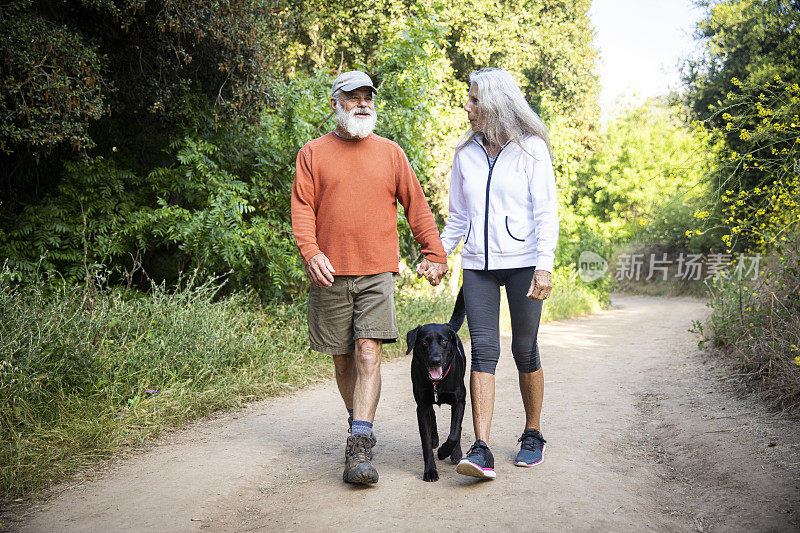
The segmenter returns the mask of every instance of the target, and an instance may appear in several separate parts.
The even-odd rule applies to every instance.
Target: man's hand
[[[552,289],[552,277],[550,272],[543,270],[535,270],[527,296],[529,298],[533,300],[545,300],[550,296]]]
[[[321,287],[331,287],[333,283],[334,279],[333,275],[335,271],[327,257],[323,253],[319,253],[311,258],[306,264],[306,272],[311,282],[315,285]]]
[[[448,270],[448,266],[447,263],[436,263],[424,258],[416,268],[417,277],[421,277],[424,276],[432,286],[438,285]]]

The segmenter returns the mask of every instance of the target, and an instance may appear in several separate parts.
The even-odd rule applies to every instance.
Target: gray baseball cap
[[[373,92],[377,92],[377,89],[368,75],[360,71],[348,71],[338,76],[334,82],[331,95],[335,94],[338,90],[347,91],[351,91],[361,87],[367,87],[371,88]]]

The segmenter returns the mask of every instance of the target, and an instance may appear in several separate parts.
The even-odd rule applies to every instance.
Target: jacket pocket
[[[492,218],[489,233],[489,252],[499,254],[518,254],[526,250],[529,246],[529,227],[525,219],[521,219],[513,214],[502,213],[497,215]]]
[[[506,231],[510,237],[516,241],[522,242],[526,242],[524,238],[519,238],[513,234],[510,228],[509,227],[509,218],[507,215],[505,218],[505,225]]]
[[[472,224],[470,220],[468,231],[465,238],[464,243],[465,247],[469,240],[470,234],[471,236]]]

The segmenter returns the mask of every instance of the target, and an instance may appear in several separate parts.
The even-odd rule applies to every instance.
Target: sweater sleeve
[[[463,193],[463,179],[461,174],[457,155],[454,159],[451,173],[449,197],[449,215],[443,231],[442,230],[441,239],[447,256],[451,254],[467,231],[469,222],[468,218],[466,202]]]
[[[418,180],[404,152],[398,147],[398,154],[396,160],[396,196],[403,207],[414,237],[421,247],[423,253],[431,262],[446,263],[447,259],[434,218]]]
[[[558,204],[556,185],[554,171],[549,151],[543,140],[536,138],[532,144],[534,157],[530,159],[529,174],[529,184],[534,206],[534,221],[537,243],[537,270],[553,271],[555,256],[555,251],[558,239],[559,229]]]
[[[305,262],[321,252],[317,242],[316,213],[316,204],[314,182],[311,167],[310,157],[302,148],[298,154],[296,164],[296,173],[292,188],[291,211],[292,227],[296,242],[304,261]]]

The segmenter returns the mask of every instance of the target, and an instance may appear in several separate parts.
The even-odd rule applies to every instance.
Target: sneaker
[[[496,474],[494,470],[494,460],[491,452],[485,442],[481,440],[477,440],[468,451],[466,456],[458,463],[456,471],[461,474],[467,475],[484,479],[492,479],[496,478]]]
[[[377,483],[378,479],[378,473],[371,464],[372,456],[372,443],[369,437],[364,434],[359,434],[348,437],[345,453],[345,468],[343,474],[343,480],[348,483],[361,484]]]
[[[348,434],[351,434],[352,430],[352,426],[353,418],[354,417],[350,416],[348,418]],[[372,442],[372,446],[375,446],[377,443],[377,439],[373,432],[370,436]]]
[[[543,460],[543,455],[545,447],[545,440],[539,431],[531,428],[526,430],[518,440],[521,444],[521,448],[515,459],[515,465],[525,467],[539,465]]]

